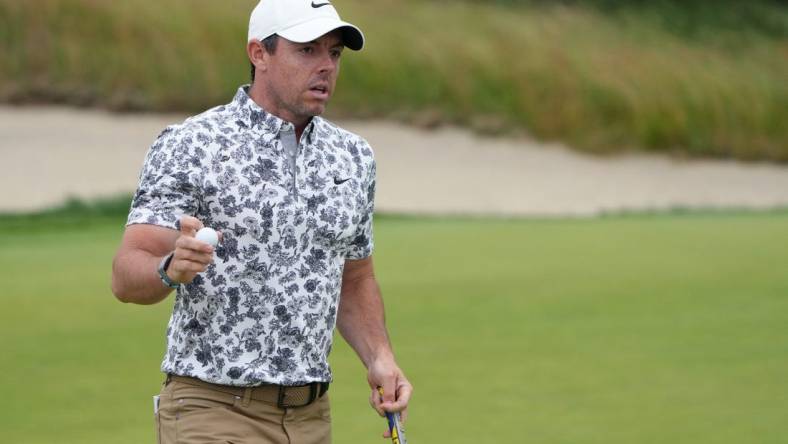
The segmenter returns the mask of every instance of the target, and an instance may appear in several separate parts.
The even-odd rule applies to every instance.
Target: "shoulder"
[[[223,120],[221,116],[225,113],[223,105],[188,118],[182,122],[167,126],[157,137],[147,152],[144,163],[143,179],[148,175],[158,176],[162,174],[173,176],[177,174],[200,175],[206,161],[210,147],[209,141],[217,134],[221,134],[219,122]],[[185,180],[185,176],[179,178]]]
[[[230,131],[234,121],[233,115],[226,105],[222,105],[210,109],[196,115],[189,117],[182,122],[167,126],[157,137],[150,148],[149,156],[173,156],[181,158],[192,156],[191,163],[195,163],[199,159],[204,158],[212,140]]]
[[[193,137],[201,133],[218,133],[223,132],[223,128],[232,123],[234,118],[233,113],[229,110],[227,105],[222,105],[207,110],[199,114],[189,117],[182,122],[167,126],[160,134],[157,139],[175,140]]]

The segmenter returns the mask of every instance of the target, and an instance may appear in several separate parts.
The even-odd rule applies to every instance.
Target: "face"
[[[274,54],[265,54],[264,72],[259,80],[262,81],[268,99],[267,110],[280,117],[296,124],[304,123],[313,116],[322,114],[334,90],[339,70],[340,60],[343,48],[340,31],[334,31],[308,43],[295,43],[280,37]]]

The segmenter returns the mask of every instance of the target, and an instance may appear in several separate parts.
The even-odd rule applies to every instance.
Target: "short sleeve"
[[[371,256],[374,248],[373,235],[373,219],[376,183],[376,165],[373,159],[369,166],[364,184],[365,201],[355,235],[346,254],[346,259],[356,260],[365,258]]]
[[[157,139],[150,148],[146,156],[140,177],[139,185],[133,198],[127,224],[152,224],[178,230],[177,223],[183,214],[195,215],[199,207],[199,188],[196,184],[201,173],[194,167],[199,164],[199,159],[194,159],[188,146],[188,141],[180,138],[175,127],[168,127]]]

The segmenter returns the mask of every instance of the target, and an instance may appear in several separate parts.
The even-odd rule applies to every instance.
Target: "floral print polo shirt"
[[[175,229],[182,214],[192,215],[224,235],[216,250],[213,264],[190,283],[179,287],[167,331],[167,347],[161,371],[226,385],[251,386],[267,383],[293,385],[332,380],[327,358],[331,349],[345,260],[367,258],[373,250],[372,221],[375,187],[375,165],[371,148],[365,140],[319,117],[313,118],[297,142],[293,125],[261,109],[248,95],[248,85],[240,88],[231,103],[211,109],[164,130],[148,151],[127,224],[153,224]]]

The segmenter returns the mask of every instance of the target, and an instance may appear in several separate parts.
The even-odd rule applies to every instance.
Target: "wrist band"
[[[180,287],[180,283],[175,282],[168,276],[166,272],[174,255],[174,251],[163,258],[159,265],[158,269],[158,273],[160,278],[162,282],[165,286],[173,289],[177,289]]]

